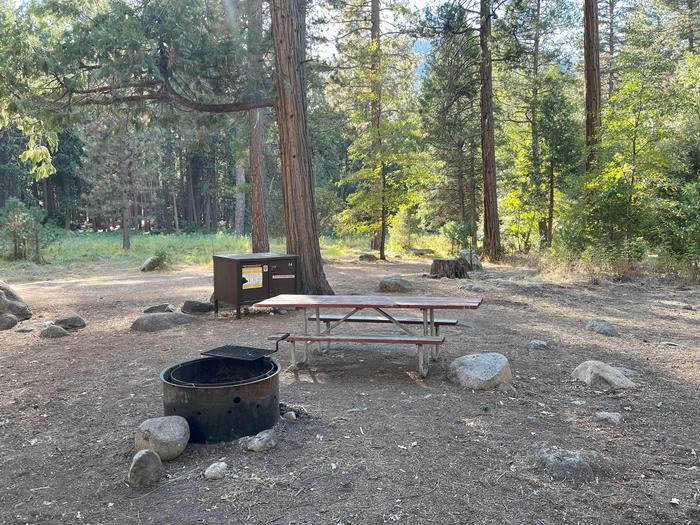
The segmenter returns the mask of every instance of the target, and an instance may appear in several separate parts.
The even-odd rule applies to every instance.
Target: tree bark
[[[555,188],[554,187],[554,157],[550,157],[549,176],[549,192],[548,213],[546,235],[546,247],[551,247],[553,239],[553,225]]]
[[[499,260],[501,255],[500,236],[500,227],[498,213],[496,174],[493,111],[492,63],[490,47],[491,31],[491,7],[490,0],[480,0],[480,42],[481,54],[480,73],[481,91],[480,96],[482,163],[482,172],[484,183],[484,248],[490,260],[495,261]]]
[[[234,221],[234,233],[239,236],[245,235],[245,229],[246,194],[243,188],[245,184],[245,172],[244,167],[241,161],[237,160],[235,164],[236,186],[235,214]]]
[[[597,158],[596,149],[598,139],[597,132],[600,122],[600,76],[599,53],[598,12],[597,0],[584,0],[584,60],[585,80],[586,144],[587,148],[586,167],[586,172],[591,174]]]
[[[608,64],[608,100],[610,99],[614,90],[614,68],[615,40],[614,14],[615,10],[616,0],[608,0],[608,15],[609,19],[608,24],[608,53],[609,57]]]
[[[248,112],[249,122],[249,170],[252,222],[252,251],[256,253],[269,252],[269,244],[264,194],[264,177],[265,173],[264,156],[264,142],[265,130],[264,113],[262,109],[254,109]],[[262,61],[261,36],[263,30],[262,17],[262,0],[248,0],[248,30],[247,37],[249,66],[254,67],[260,66]],[[251,95],[256,98],[260,96],[260,91],[256,75],[250,86]]]
[[[382,65],[381,48],[381,37],[380,0],[371,0],[370,10],[371,26],[370,38],[371,50],[370,79],[371,98],[370,103],[370,124],[372,131],[372,153],[376,163],[374,167],[374,174],[377,178],[376,189],[380,207],[375,212],[375,219],[379,224],[379,228],[374,232],[372,240],[372,248],[380,251],[380,259],[386,260],[385,250],[386,224],[387,217],[385,200],[386,176],[382,156],[381,121],[382,117],[382,92],[381,69]]]
[[[540,25],[541,0],[535,0],[536,7],[534,24],[535,28],[533,46],[533,63],[530,110],[531,130],[531,156],[533,179],[533,183],[536,189],[536,194],[540,196],[540,164],[539,141],[538,118],[538,103],[539,69]]]
[[[175,191],[173,191],[172,194],[173,214],[174,222],[174,226],[176,234],[179,234],[180,232],[178,213],[177,200],[177,196]]]
[[[305,78],[303,56],[305,43],[303,39],[303,15],[298,2],[305,0],[271,0],[272,32],[275,55],[277,99],[277,112],[287,246],[288,253],[298,255],[301,293],[332,294],[332,289],[326,279],[321,258],[314,198],[310,147],[308,141],[307,119],[305,101]]]

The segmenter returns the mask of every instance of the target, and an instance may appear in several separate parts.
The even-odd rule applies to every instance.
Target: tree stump
[[[446,277],[451,279],[456,278],[466,278],[468,277],[466,269],[462,262],[457,259],[433,259],[430,272],[431,277],[439,278],[440,277]]]

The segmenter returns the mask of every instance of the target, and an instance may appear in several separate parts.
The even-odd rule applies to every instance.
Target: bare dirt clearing
[[[49,340],[12,331],[0,333],[0,482],[0,520],[4,523],[455,523],[586,523],[700,523],[700,405],[700,298],[698,289],[646,283],[587,285],[579,283],[556,284],[522,269],[490,267],[475,279],[483,293],[460,291],[458,281],[442,282],[421,277],[429,265],[414,263],[332,263],[326,271],[337,293],[374,293],[379,277],[398,272],[416,284],[416,294],[485,296],[481,309],[458,314],[463,321],[459,327],[447,330],[443,354],[424,381],[417,378],[413,347],[337,347],[325,356],[313,353],[308,368],[281,375],[280,395],[284,402],[304,406],[312,418],[280,424],[280,445],[266,455],[243,452],[234,444],[190,445],[182,456],[165,464],[167,479],[148,490],[133,490],[123,482],[133,451],[133,432],[144,419],[162,414],[160,370],[225,342],[267,346],[266,335],[302,324],[302,313],[248,316],[238,322],[227,312],[218,319],[207,313],[205,322],[150,334],[129,332],[129,326],[145,307],[159,303],[209,298],[213,287],[209,268],[158,274],[129,274],[13,285],[36,312],[28,323],[51,319],[72,310],[86,318],[89,326],[68,338]],[[532,450],[539,442],[568,449],[594,449],[612,459],[617,475],[582,485],[553,481],[533,464]],[[470,392],[453,386],[444,379],[447,366],[456,356],[483,351],[501,352],[511,361],[515,390],[508,392]],[[570,373],[582,360],[597,359],[638,372],[639,389],[603,394],[571,379]],[[621,338],[604,337],[582,329],[594,317],[608,320],[620,330]],[[203,469],[219,459],[227,462],[232,472],[220,482],[203,480]],[[619,427],[595,420],[596,411],[621,412],[626,419]],[[550,349],[527,349],[530,339],[546,339]],[[286,365],[285,352],[277,357]]]

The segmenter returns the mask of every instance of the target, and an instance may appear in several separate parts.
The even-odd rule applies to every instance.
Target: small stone
[[[186,314],[195,314],[206,313],[214,311],[215,307],[213,303],[209,302],[198,301],[192,300],[186,300],[181,308],[181,311]]]
[[[289,312],[285,309],[280,309],[276,312],[281,315],[285,315]]]
[[[359,260],[365,262],[372,262],[377,261],[378,258],[373,254],[369,253],[363,253],[359,255]]]
[[[8,330],[12,328],[18,324],[18,319],[15,315],[11,314],[4,314],[0,316],[0,331]]]
[[[548,343],[546,341],[535,339],[528,341],[527,347],[528,349],[533,350],[545,350],[549,349]]]
[[[167,303],[163,303],[149,307],[144,310],[144,313],[148,314],[151,313],[156,313],[175,312],[176,310],[175,306],[171,304]]]
[[[499,353],[492,352],[486,353],[467,355],[457,358],[450,364],[447,376],[450,381],[464,387],[476,390],[485,390],[497,388],[509,388],[512,384],[512,374],[509,362],[505,356]]]
[[[528,282],[524,284],[524,288],[527,290],[536,291],[541,291],[544,287],[539,283],[532,282]]]
[[[289,411],[285,413],[284,412],[283,418],[288,421],[296,421],[297,419],[297,417],[294,411]]]
[[[255,452],[266,452],[276,447],[277,445],[277,437],[274,429],[269,429],[261,432],[254,436],[250,436],[244,437],[239,440],[239,443],[244,450]]]
[[[409,292],[414,290],[414,285],[409,281],[397,275],[391,275],[393,276],[388,276],[382,279],[379,284],[379,291],[388,292]]]
[[[149,271],[153,271],[160,268],[164,265],[164,261],[159,257],[153,256],[148,258],[147,258],[141,266],[139,271],[145,272]]]
[[[29,333],[35,330],[43,330],[54,324],[50,321],[46,322],[34,323],[27,325],[23,325],[18,328],[15,331],[19,333]]]
[[[440,282],[445,283],[450,282],[450,279],[447,277],[445,276],[440,278]]]
[[[146,487],[155,484],[160,480],[162,473],[162,463],[160,458],[157,453],[149,449],[145,449],[137,452],[133,458],[127,477],[127,481],[130,486],[135,488]]]
[[[68,330],[71,329],[80,329],[86,327],[86,322],[82,317],[75,313],[69,313],[61,316],[53,322],[56,325],[62,327]]]
[[[227,463],[223,462],[216,462],[207,467],[204,473],[204,477],[209,480],[219,480],[224,478],[228,467]]]
[[[585,405],[586,403],[586,401],[576,399],[578,400],[574,400],[570,402],[573,404],[579,406]]]
[[[153,450],[158,454],[162,461],[169,461],[175,459],[183,453],[189,441],[190,435],[189,425],[186,419],[180,416],[165,416],[146,420],[138,427],[135,437],[135,445],[138,450],[147,449]]]
[[[600,361],[590,360],[582,363],[576,367],[572,373],[572,377],[585,383],[595,389],[604,391],[631,388],[638,386],[618,369]]]
[[[620,425],[623,421],[623,417],[621,413],[615,412],[600,411],[596,413],[596,418],[601,421],[607,422],[616,425]]]
[[[682,309],[686,310],[693,311],[696,309],[693,305],[689,304],[683,304],[682,307]]]
[[[609,461],[599,452],[591,450],[563,450],[542,446],[535,454],[537,467],[542,469],[546,472],[556,481],[569,481],[582,482],[593,481],[597,478],[605,477],[611,474],[613,470]]]
[[[45,338],[58,338],[68,336],[71,334],[61,326],[51,325],[46,328],[40,333],[40,337]]]
[[[195,316],[177,312],[164,312],[158,313],[144,314],[137,318],[131,326],[131,330],[135,331],[150,332],[155,332],[198,321],[200,320]]]
[[[460,287],[462,290],[476,292],[482,292],[483,290],[478,284],[470,282],[468,281],[466,279]]]
[[[592,319],[585,325],[585,330],[589,331],[610,337],[619,337],[619,333],[617,329],[607,321],[599,319]]]

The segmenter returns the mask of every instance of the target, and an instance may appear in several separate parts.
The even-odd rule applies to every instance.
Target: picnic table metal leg
[[[417,345],[418,370],[421,378],[427,377],[429,370],[429,364],[430,350],[422,345]],[[428,312],[426,309],[422,309],[423,319],[423,335],[428,335],[430,330]]]
[[[296,341],[291,341],[290,351],[290,355],[291,365],[292,369],[297,369],[296,352]]]
[[[316,321],[316,335],[321,335],[321,325],[320,314],[320,310],[317,306],[315,309]],[[317,344],[318,346],[319,353],[323,353],[322,344],[323,343],[319,341]]]
[[[309,334],[308,323],[308,311],[305,307],[304,310],[304,335],[311,335]],[[304,363],[307,359],[309,342],[305,340],[303,350],[304,359]]]
[[[326,344],[326,346],[325,350],[321,349],[322,353],[326,353],[330,351],[331,346],[331,342],[329,340]],[[329,321],[325,321],[326,327],[326,331],[324,331],[328,334],[330,334],[331,330],[331,322]]]
[[[435,319],[434,310],[430,309],[429,313],[430,335],[433,336],[437,336],[439,328],[435,323]],[[440,348],[437,344],[435,345],[431,345],[431,358],[434,362],[438,359],[440,352]]]

